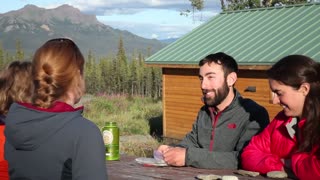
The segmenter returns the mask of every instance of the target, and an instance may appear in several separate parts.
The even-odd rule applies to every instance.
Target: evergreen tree
[[[24,51],[23,51],[21,46],[21,42],[22,41],[18,40],[16,42],[16,53],[15,58],[16,60],[20,60],[20,61],[24,59]]]
[[[4,52],[1,42],[0,45],[0,70],[4,69],[5,65]]]
[[[101,92],[109,94],[112,94],[112,80],[114,77],[112,69],[112,58],[103,58],[100,60],[99,67],[101,70]]]
[[[311,3],[314,1],[302,0],[253,0],[220,0],[221,10],[224,11],[241,10],[246,9],[250,9],[264,7],[269,7],[287,5],[298,4]],[[199,11],[203,10],[204,4],[204,0],[189,0],[194,13],[195,9]],[[189,12],[190,14],[190,10],[186,10],[185,12],[179,13],[183,15],[188,15]]]
[[[7,52],[5,52],[4,65],[6,66],[10,63],[14,61],[14,57],[13,56],[9,56],[11,55]]]
[[[86,91],[89,93],[96,93],[95,74],[95,59],[93,54],[91,50],[88,53],[87,59],[85,63],[85,71],[86,87]]]
[[[144,63],[144,59],[142,54],[140,52],[139,54],[137,62],[138,60],[137,65],[138,63],[137,73],[137,80],[138,94],[142,96],[144,96],[145,95],[144,90],[145,85],[144,76],[145,72]]]
[[[117,69],[118,81],[117,81],[119,89],[118,90],[119,93],[123,94],[128,93],[129,89],[128,84],[128,73],[127,75],[128,69],[127,58],[125,52],[122,36],[120,36],[119,40],[117,57]]]
[[[107,57],[103,57],[98,60],[97,59],[91,50],[89,50],[85,63],[84,69],[84,73],[86,85],[86,92],[90,94],[105,93],[110,95],[115,94],[125,94],[133,96],[145,96],[157,98],[161,96],[161,68],[146,66],[144,62],[144,55],[140,52],[134,51],[129,62],[127,58],[122,37],[119,37],[118,51],[116,55],[111,54]],[[4,51],[0,42],[0,68],[2,69],[14,60],[24,60],[24,55],[20,41],[17,41],[16,46],[17,50],[14,56],[10,56],[8,52]],[[150,48],[147,49],[148,55],[150,55]]]
[[[138,63],[137,59],[136,52],[134,51],[131,57],[132,57],[132,59],[130,63],[129,64],[129,73],[128,71],[129,79],[129,83],[130,81],[129,85],[131,86],[130,89],[131,92],[128,92],[132,95],[131,96],[137,95],[138,94],[137,89],[138,89],[137,84],[137,80],[138,74],[137,76]]]
[[[158,67],[154,67],[153,70],[154,77],[153,81],[154,83],[154,95],[153,97],[157,99],[161,97],[162,93],[162,69]]]

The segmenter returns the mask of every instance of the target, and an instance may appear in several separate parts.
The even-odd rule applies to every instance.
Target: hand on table
[[[157,150],[159,152],[162,154],[163,154],[171,148],[173,147],[166,145],[160,145]]]
[[[176,166],[185,166],[185,163],[186,149],[181,147],[169,147],[163,154],[164,161],[169,165]]]

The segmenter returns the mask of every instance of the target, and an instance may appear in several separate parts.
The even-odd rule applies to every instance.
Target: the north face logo
[[[227,125],[229,129],[235,129],[236,128],[236,124],[235,123],[231,123]]]

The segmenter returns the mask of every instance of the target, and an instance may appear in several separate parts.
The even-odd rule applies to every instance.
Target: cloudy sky
[[[63,4],[68,4],[81,10],[83,13],[96,15],[98,20],[105,24],[110,25],[111,27],[129,31],[139,36],[151,39],[152,38],[160,39],[177,38],[184,35],[214,16],[215,15],[220,12],[220,7],[219,0],[204,0],[205,4],[205,8],[200,12],[195,12],[194,15],[190,14],[188,16],[180,15],[180,13],[188,9],[192,10],[189,0],[9,0],[3,6],[4,2],[0,7],[0,13],[5,13],[13,10],[17,10],[28,4],[32,4],[46,9],[54,8]]]

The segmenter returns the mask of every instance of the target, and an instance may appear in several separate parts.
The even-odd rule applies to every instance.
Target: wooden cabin
[[[271,104],[271,93],[265,71],[278,60],[287,55],[294,54],[301,54],[306,55],[316,60],[320,60],[320,3],[269,8],[265,8],[228,12],[224,12],[215,16],[206,23],[198,27],[178,40],[159,51],[150,57],[146,59],[145,64],[152,66],[157,66],[162,68],[163,92],[163,135],[168,138],[181,139],[190,131],[200,108],[202,106],[200,84],[198,77],[199,68],[198,65],[199,60],[212,53],[220,52],[224,52],[234,57],[238,64],[240,69],[235,87],[244,97],[252,99],[267,109],[271,120],[282,108],[278,105]]]

